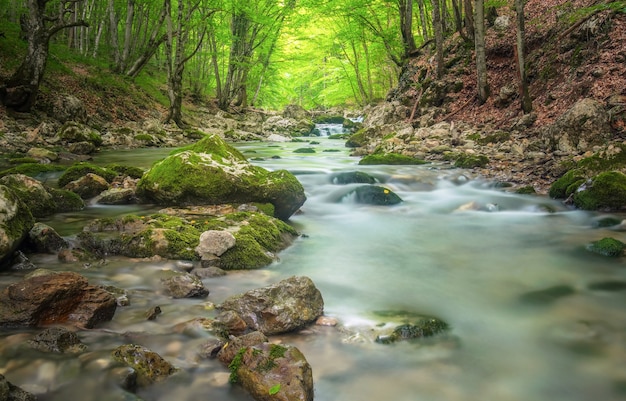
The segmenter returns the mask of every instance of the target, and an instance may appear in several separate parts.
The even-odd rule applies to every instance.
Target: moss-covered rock
[[[354,198],[357,203],[376,205],[394,205],[402,202],[402,199],[392,191],[386,188],[374,185],[365,185],[356,188],[347,195],[354,194]]]
[[[343,185],[355,183],[372,184],[376,183],[377,181],[374,177],[364,172],[356,171],[350,172],[344,172],[333,174],[331,175],[330,179],[333,184]]]
[[[482,155],[459,154],[456,158],[454,166],[458,168],[465,168],[467,169],[479,167],[481,168],[486,166],[489,162],[489,160],[486,156]]]
[[[294,149],[294,153],[302,153],[309,154],[316,153],[315,149],[313,148],[308,147],[306,148],[299,148],[295,150]]]
[[[138,179],[142,177],[144,173],[144,170],[138,167],[116,164],[108,164],[105,168],[116,173],[121,176],[127,176],[136,179]]]
[[[361,129],[348,137],[345,146],[351,148],[356,148],[364,146],[368,143],[368,140],[365,129]]]
[[[23,163],[16,166],[12,168],[0,172],[0,176],[3,176],[13,174],[23,174],[32,177],[45,173],[59,171],[63,171],[64,167],[55,165],[30,162],[31,163]]]
[[[99,132],[85,125],[70,121],[65,123],[58,133],[58,138],[69,143],[88,142],[92,143],[96,147],[100,146],[103,141]]]
[[[622,256],[626,248],[626,244],[616,239],[609,237],[593,242],[586,247],[590,252],[605,256],[612,257],[617,257]]]
[[[445,332],[449,330],[449,325],[445,322],[436,318],[429,318],[425,319],[422,319],[415,324],[404,324],[396,327],[390,335],[377,336],[376,342],[384,344],[388,344],[404,340],[410,340],[421,339],[427,337],[431,337]]]
[[[427,164],[428,162],[417,158],[394,153],[385,153],[383,154],[377,153],[363,157],[359,162],[359,165],[416,165]]]
[[[176,150],[164,160],[156,163],[140,180],[137,187],[137,195],[146,201],[164,205],[201,205],[256,202],[274,204],[276,217],[287,220],[306,200],[303,187],[293,175],[285,170],[269,172],[263,168],[251,165],[241,153],[226,143],[218,135],[210,135],[193,145]]]
[[[114,360],[130,367],[136,371],[137,375],[137,384],[140,386],[146,386],[153,383],[162,381],[176,372],[176,368],[164,359],[158,354],[140,345],[127,344],[118,347],[112,351],[112,356]]]
[[[606,210],[604,211],[614,210],[618,211],[626,208],[626,175],[620,172],[611,171],[613,172],[604,172],[599,174],[589,182],[585,183],[573,196],[573,202],[578,208],[586,210]]]
[[[48,190],[52,197],[55,203],[56,207],[56,212],[59,213],[77,211],[84,209],[85,203],[81,197],[77,194],[71,191],[60,189],[53,188],[49,188]]]
[[[69,168],[59,177],[58,182],[59,187],[63,187],[73,181],[77,180],[90,173],[100,176],[110,183],[117,176],[117,172],[88,163],[82,162],[73,165]]]
[[[584,174],[578,169],[572,169],[566,173],[552,184],[549,190],[549,196],[553,198],[560,199],[566,198],[570,195],[576,191],[576,189],[586,181]]]
[[[12,254],[19,246],[33,226],[34,222],[33,216],[28,208],[19,198],[14,192],[4,185],[0,185],[0,264],[9,258]]]
[[[8,175],[0,178],[0,184],[5,185],[11,189],[28,207],[34,217],[43,217],[48,216],[56,212],[56,205],[52,196],[46,189],[40,181],[25,175],[17,174],[13,175]]]

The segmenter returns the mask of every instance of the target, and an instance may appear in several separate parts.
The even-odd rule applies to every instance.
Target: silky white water
[[[602,215],[568,209],[545,197],[516,195],[498,190],[460,170],[434,165],[412,166],[359,166],[341,141],[315,137],[319,144],[295,143],[239,143],[236,147],[258,165],[271,170],[288,169],[296,175],[306,189],[307,201],[290,222],[304,235],[280,255],[280,261],[258,271],[231,272],[225,277],[204,280],[211,293],[206,299],[172,300],[156,291],[158,270],[176,267],[176,262],[140,262],[112,257],[105,266],[87,269],[59,263],[53,256],[33,255],[32,260],[40,267],[80,271],[94,282],[129,289],[132,306],[117,309],[114,319],[100,330],[78,333],[91,351],[79,357],[46,355],[19,347],[29,333],[1,333],[0,371],[7,379],[46,400],[77,400],[134,399],[120,391],[114,380],[102,373],[106,369],[109,351],[122,343],[133,342],[148,346],[182,369],[178,374],[163,383],[137,392],[144,400],[252,400],[242,389],[227,382],[228,370],[217,361],[197,359],[197,348],[207,336],[177,333],[173,326],[193,318],[214,316],[211,307],[230,295],[273,283],[292,275],[308,275],[322,292],[326,314],[340,321],[337,327],[312,326],[304,332],[272,338],[299,347],[313,367],[316,400],[360,401],[365,400],[442,400],[554,401],[620,400],[626,398],[626,291],[592,289],[594,283],[626,283],[626,262],[591,254],[584,249],[588,243],[609,236],[626,242],[625,233],[594,225]],[[450,333],[440,340],[382,345],[373,341],[378,331],[412,320],[417,315],[437,316],[451,325]],[[359,184],[335,185],[332,179],[334,173],[359,170],[369,173],[404,200],[397,206],[369,206],[355,203],[349,192]],[[574,294],[532,303],[524,295],[558,286],[568,286]],[[127,152],[103,153],[96,162],[124,162]],[[144,311],[158,303],[164,312],[155,322],[145,320]],[[18,280],[24,272],[4,272],[0,278],[2,285]],[[139,209],[107,207],[100,211],[109,214],[135,212]],[[47,222],[63,231],[68,218]],[[299,147],[314,147],[316,154],[293,153]],[[85,212],[97,216],[99,209],[92,206]],[[132,151],[139,159],[151,151]]]

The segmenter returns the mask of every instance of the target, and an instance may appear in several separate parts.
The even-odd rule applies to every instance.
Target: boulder
[[[88,115],[87,110],[83,101],[72,95],[65,95],[63,96],[56,96],[52,104],[52,109],[50,114],[54,116],[58,120],[63,123],[70,121],[76,121],[80,123],[86,123],[88,119]]]
[[[364,185],[356,188],[347,194],[346,197],[354,196],[354,199],[357,203],[375,205],[393,205],[401,203],[402,199],[392,191],[386,188],[375,185]]]
[[[239,351],[243,348],[259,345],[268,342],[268,339],[262,332],[254,331],[238,337],[231,336],[228,345],[221,348],[217,354],[217,358],[224,364],[228,366],[237,355]]]
[[[200,235],[199,244],[195,249],[199,256],[203,259],[207,254],[210,255],[220,256],[231,248],[235,246],[236,242],[235,236],[231,233],[227,231],[213,230],[209,230],[204,232]]]
[[[612,138],[609,116],[602,104],[593,99],[587,98],[581,100],[576,103],[550,126],[544,129],[542,136],[548,139],[551,148],[569,154],[583,153],[589,150],[595,145],[601,145]]]
[[[285,106],[282,115],[283,117],[298,120],[302,120],[310,118],[310,113],[305,109],[301,106],[296,104],[292,104]]]
[[[154,383],[163,381],[176,372],[176,368],[158,354],[143,346],[131,344],[127,344],[118,347],[112,351],[112,355],[113,359],[134,369],[137,374],[137,386],[146,386]]]
[[[267,135],[272,134],[278,134],[288,136],[299,136],[306,135],[312,131],[315,125],[310,119],[297,119],[280,116],[271,116],[263,124],[263,130]]]
[[[0,376],[0,400],[15,401],[36,401],[37,397],[34,395],[25,391],[9,382],[1,373]]]
[[[179,149],[163,160],[154,164],[150,170],[142,177],[137,186],[137,194],[142,200],[162,205],[209,205],[229,203],[241,203],[256,202],[273,204],[276,217],[285,220],[298,210],[306,199],[303,187],[294,175],[284,170],[270,172],[262,168],[251,165],[241,153],[226,143],[218,135],[210,135],[193,145]]]
[[[81,342],[76,333],[65,328],[61,327],[50,327],[39,333],[29,341],[29,346],[40,351],[52,353],[79,353],[84,351],[88,348]]]
[[[82,177],[69,183],[64,186],[64,189],[71,191],[79,195],[83,199],[92,198],[107,190],[109,186],[108,182],[102,177],[93,173],[89,173]]]
[[[592,179],[579,186],[573,194],[573,202],[578,208],[586,210],[620,211],[626,208],[626,175],[620,172],[614,171],[600,173]]]
[[[302,353],[295,347],[266,343],[251,347],[242,348],[228,367],[231,369],[231,382],[236,382],[249,392],[254,399],[260,401],[313,401],[314,397],[312,370],[310,365]]]
[[[96,203],[110,205],[123,205],[136,203],[137,199],[136,200],[135,190],[132,188],[111,188],[101,193]]]
[[[29,157],[44,161],[56,161],[59,157],[57,153],[53,151],[43,148],[34,147],[28,150],[26,155]]]
[[[245,293],[227,298],[217,309],[222,310],[231,310],[239,314],[246,323],[250,329],[260,331],[266,335],[270,335],[294,331],[300,329],[313,322],[323,313],[323,300],[320,292],[310,278],[302,276],[293,276],[275,284],[262,288],[249,291]]]
[[[336,173],[331,175],[330,179],[333,184],[343,185],[348,184],[360,183],[367,184],[373,184],[377,182],[376,178],[366,173],[358,171],[354,171],[352,172],[346,172]]]
[[[54,254],[64,248],[68,248],[69,246],[68,242],[64,239],[51,227],[43,223],[37,222],[29,232],[26,244],[29,248],[39,253],[45,253]]]
[[[204,286],[202,282],[197,276],[187,273],[172,272],[173,275],[162,280],[162,283],[165,289],[166,293],[174,298],[182,298],[205,297],[209,294],[209,290]]]
[[[33,216],[27,206],[9,188],[4,185],[0,185],[0,263],[6,261],[20,245],[34,224]]]
[[[103,143],[102,138],[99,132],[83,124],[71,121],[65,123],[59,131],[57,135],[58,140],[60,140],[69,143],[88,142],[92,144],[96,147],[100,146]]]
[[[0,294],[0,327],[36,327],[57,324],[68,324],[86,328],[93,328],[99,323],[111,320],[116,310],[116,300],[111,294],[100,288],[90,285],[85,277],[73,272],[62,272],[58,273],[37,270],[26,278],[5,288]]]
[[[53,214],[56,210],[56,205],[52,196],[46,189],[40,181],[22,174],[12,174],[0,178],[0,184],[8,187],[23,201],[30,210],[34,217],[44,217]]]

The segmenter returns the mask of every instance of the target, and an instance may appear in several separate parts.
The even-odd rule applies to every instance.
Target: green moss
[[[248,235],[253,238],[264,248],[272,252],[276,252],[284,248],[284,244],[283,235],[288,234],[293,236],[297,236],[297,232],[290,226],[280,220],[272,219],[265,215],[261,214],[251,214],[246,219],[247,224],[241,226],[238,234],[243,234]]]
[[[425,161],[417,158],[394,153],[387,153],[385,154],[374,154],[363,157],[359,162],[359,165],[419,165],[429,163]]]
[[[175,229],[170,229],[164,232],[164,235],[168,242],[167,249],[167,257],[174,259],[178,259],[193,260],[198,258],[195,252],[195,248],[198,244],[200,234],[193,226],[188,225]]]
[[[171,155],[186,151],[192,151],[192,152],[208,154],[212,155],[215,160],[222,161],[223,159],[230,160],[238,160],[242,161],[246,160],[245,156],[239,151],[222,140],[218,135],[212,134],[204,137],[196,143],[178,149],[171,152]]]
[[[366,130],[362,129],[355,133],[349,136],[349,137],[346,142],[345,146],[351,148],[355,148],[365,146],[367,143]]]
[[[299,148],[295,150],[294,149],[294,153],[316,153],[315,149],[311,148]]]
[[[109,183],[117,176],[117,172],[88,163],[81,162],[74,165],[67,169],[59,179],[58,182],[59,187],[63,187],[69,183],[78,179],[84,176],[89,173],[95,174],[105,179]]]
[[[250,269],[260,268],[268,265],[273,261],[273,257],[267,254],[267,252],[252,236],[245,234],[235,233],[236,245],[224,253],[220,258],[221,268],[225,270]]]
[[[87,126],[71,121],[65,123],[59,132],[59,136],[61,139],[73,142],[77,142],[86,141],[91,143],[96,147],[101,145],[103,141],[99,133]]]
[[[570,194],[574,192],[577,187],[581,184],[585,182],[585,178],[581,171],[577,169],[573,169],[566,173],[552,184],[549,190],[549,196],[556,199],[560,199],[567,198]]]
[[[56,212],[59,213],[77,211],[83,210],[85,206],[84,202],[80,196],[74,192],[65,190],[52,188],[48,188],[48,192],[51,194],[56,206]]]
[[[199,140],[205,137],[206,135],[205,133],[197,129],[189,128],[190,129],[185,129],[183,132],[184,137],[190,139],[195,140]]]
[[[64,167],[53,165],[48,164],[30,163],[24,163],[4,171],[0,172],[0,176],[3,176],[13,174],[23,174],[32,177],[34,177],[40,174],[45,173],[57,171],[63,171]]]
[[[589,244],[587,248],[591,252],[605,256],[612,257],[618,257],[623,255],[626,244],[618,240],[613,238],[607,237]]]
[[[489,159],[483,155],[479,155],[459,154],[456,158],[454,166],[458,168],[465,168],[467,169],[480,167],[479,168],[485,167],[489,163]]]
[[[13,158],[9,159],[9,163],[14,164],[32,163],[36,163],[40,162],[36,159],[31,157],[21,157],[17,158]]]
[[[118,175],[132,177],[130,178],[138,179],[142,177],[144,173],[143,169],[137,167],[117,164],[110,164],[104,167],[107,169],[116,172]]]
[[[273,204],[269,203],[261,203],[253,202],[252,204],[258,208],[258,210],[268,216],[274,216],[275,209]]]
[[[271,344],[269,350],[269,354],[267,358],[264,362],[257,364],[257,372],[264,373],[268,372],[277,366],[276,359],[284,357],[287,350],[287,348],[277,344]]]
[[[483,137],[478,134],[474,134],[478,137],[469,138],[475,141],[479,144],[484,146],[492,143],[499,143],[504,142],[510,139],[510,133],[502,131],[498,131],[484,137]]]
[[[533,186],[529,185],[527,186],[526,186],[519,188],[515,191],[517,194],[530,195],[536,194],[536,192]]]
[[[246,351],[246,347],[241,347],[231,362],[228,366],[230,371],[229,382],[233,383],[237,383],[239,381],[238,370],[243,363],[243,355]]]
[[[18,205],[18,211],[12,219],[7,219],[5,215],[0,232],[4,231],[9,239],[20,238],[32,228],[35,222],[33,216],[28,208],[16,195],[16,194],[7,187],[3,185],[0,185],[0,191],[7,200],[7,204],[14,204]],[[4,248],[8,245],[5,241],[1,241],[6,243],[0,243],[0,250],[4,251],[8,251]]]
[[[134,140],[135,139],[139,141],[150,143],[155,142],[155,139],[151,134],[143,133],[142,134],[138,134],[134,136]]]
[[[597,175],[584,189],[574,193],[573,200],[575,205],[579,208],[586,210],[620,210],[626,206],[626,176],[621,172],[604,172]]]

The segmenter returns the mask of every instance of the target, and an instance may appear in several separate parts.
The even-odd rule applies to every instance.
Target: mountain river
[[[479,400],[516,401],[616,401],[626,399],[626,260],[593,255],[584,248],[591,242],[610,236],[626,243],[626,233],[597,226],[602,214],[572,210],[547,197],[511,194],[473,177],[466,171],[439,165],[405,166],[358,166],[358,158],[350,156],[342,141],[323,137],[313,139],[319,143],[240,143],[235,146],[256,164],[270,170],[287,169],[296,175],[306,189],[307,202],[289,221],[302,235],[272,265],[259,270],[230,272],[227,276],[203,280],[210,293],[206,299],[173,300],[156,291],[159,270],[175,268],[177,261],[149,262],[110,257],[104,265],[61,264],[54,255],[29,255],[38,267],[81,272],[93,282],[128,289],[131,306],[118,308],[114,320],[97,329],[77,333],[89,350],[79,356],[44,354],[21,345],[36,331],[0,332],[0,371],[10,382],[38,395],[40,400],[131,400],[135,397],[120,390],[114,377],[106,373],[111,349],[130,341],[153,349],[182,370],[164,382],[138,391],[137,396],[146,401],[253,400],[242,388],[228,383],[228,370],[217,361],[196,358],[197,350],[209,335],[182,333],[172,327],[193,318],[215,316],[211,306],[231,295],[271,284],[295,274],[311,277],[324,298],[325,314],[338,320],[337,327],[313,326],[299,333],[270,338],[299,347],[313,368],[316,401],[468,401]],[[396,206],[369,206],[356,203],[348,193],[357,185],[336,185],[332,174],[356,170],[369,173],[404,200]],[[377,334],[403,323],[415,321],[417,316],[436,316],[450,324],[449,334],[435,339],[383,345],[374,341]],[[45,221],[70,239],[89,220],[99,216],[154,212],[144,206],[90,206],[83,212],[58,215]],[[146,168],[169,152],[160,148],[126,151],[104,151],[96,156],[96,164],[125,163]],[[19,280],[25,271],[1,272],[0,286]],[[163,312],[156,321],[146,321],[145,311],[158,304]],[[300,147],[313,147],[316,153],[294,153]]]

